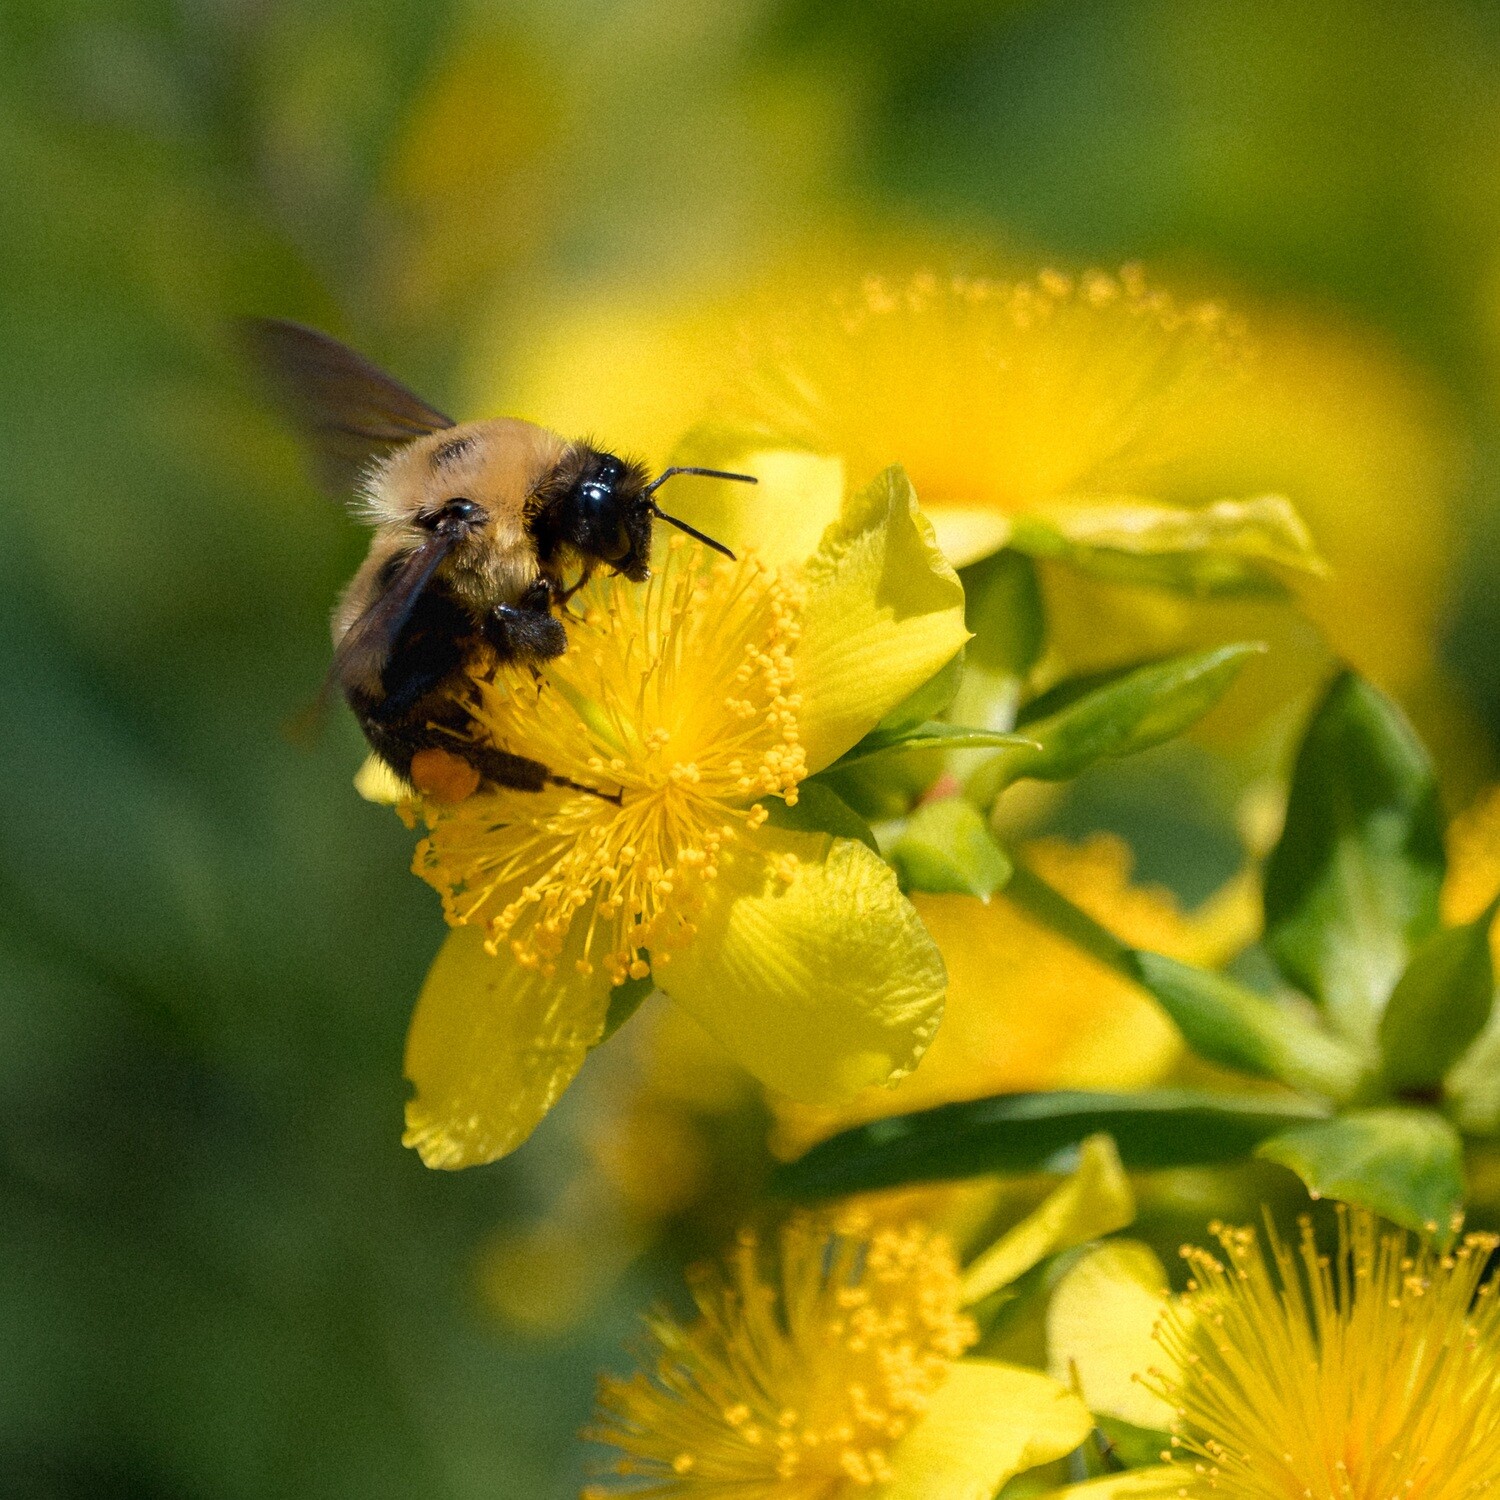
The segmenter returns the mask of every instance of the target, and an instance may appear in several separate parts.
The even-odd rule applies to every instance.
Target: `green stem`
[[[1344,1104],[1353,1098],[1364,1082],[1363,1060],[1320,1025],[1252,991],[1225,975],[1195,968],[1153,952],[1133,950],[1035,874],[1018,863],[1005,893],[1037,921],[1122,977],[1145,988],[1180,1029],[1189,1047],[1206,1060],[1249,1074],[1278,1079],[1289,1087]]]
[[[1004,892],[1006,896],[1052,931],[1063,937],[1125,978],[1140,983],[1141,977],[1134,951],[1084,911],[1018,861]]]

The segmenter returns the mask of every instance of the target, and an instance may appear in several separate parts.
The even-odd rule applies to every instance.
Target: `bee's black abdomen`
[[[380,679],[385,697],[371,711],[378,720],[392,721],[403,717],[462,668],[475,631],[467,611],[438,589],[430,589],[421,596],[395,642]]]
[[[490,628],[478,632],[469,613],[440,587],[424,591],[395,641],[381,677],[382,694],[377,696],[355,688],[346,695],[371,747],[402,779],[410,779],[412,759],[422,749],[442,749],[468,762],[490,783],[522,791],[539,791],[549,782],[549,769],[538,761],[472,742],[473,723],[462,701],[464,686],[460,676],[472,654],[492,635]],[[543,658],[559,654],[567,645],[562,623],[549,614],[505,606],[507,637],[489,643],[507,659]]]

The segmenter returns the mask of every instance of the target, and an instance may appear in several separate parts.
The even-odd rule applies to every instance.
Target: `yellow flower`
[[[1407,701],[1448,702],[1430,676],[1467,455],[1454,413],[1401,354],[1369,333],[1300,305],[1250,306],[1253,358],[1229,317],[1169,301],[1127,276],[1059,282],[969,278],[956,286],[997,290],[970,306],[946,277],[923,276],[919,268],[985,264],[972,247],[851,240],[828,241],[738,287],[705,292],[687,313],[682,298],[620,293],[563,315],[544,337],[524,341],[534,363],[483,389],[569,431],[587,418],[664,458],[695,422],[788,423],[859,481],[887,461],[905,463],[953,561],[963,563],[1040,518],[1097,547],[1185,544],[1181,528],[1217,524],[1217,547],[1252,545],[1254,503],[1236,540],[1218,497],[1287,495],[1331,566],[1327,577],[1283,575],[1298,591],[1300,612],[1268,600],[1187,598],[1042,562],[1053,670],[1073,674],[1231,639],[1266,639],[1277,670],[1251,673],[1198,734],[1232,740],[1279,723],[1289,697],[1314,690],[1337,654]],[[1009,323],[1004,286],[1055,310],[1022,330]],[[642,374],[627,380],[601,378],[599,327],[624,366]],[[694,495],[688,519],[708,525],[714,501]],[[1088,286],[1120,290],[1094,308]],[[1117,524],[1128,513],[1142,529],[1132,539]],[[904,291],[925,288],[918,312]],[[1293,530],[1260,531],[1291,544]]]
[[[510,671],[476,681],[472,715],[486,742],[541,760],[571,785],[552,785],[538,793],[499,792],[437,815],[417,854],[417,871],[440,892],[449,923],[484,925],[490,950],[507,949],[518,963],[550,979],[579,919],[572,968],[587,978],[602,963],[612,986],[645,977],[694,940],[695,921],[724,864],[769,818],[762,798],[778,797],[792,806],[807,767],[793,654],[800,642],[805,590],[750,559],[704,565],[701,550],[674,536],[664,563],[641,591],[614,579],[585,590],[565,658],[541,677]],[[608,789],[609,796],[579,795],[578,786]]]
[[[692,1286],[700,1317],[687,1327],[664,1313],[651,1318],[651,1371],[601,1382],[599,1422],[588,1435],[619,1450],[611,1471],[623,1484],[586,1492],[597,1499],[616,1493],[708,1500],[832,1500],[867,1492],[891,1500],[960,1500],[993,1494],[1012,1475],[1070,1452],[1087,1434],[1091,1420],[1074,1395],[1042,1373],[981,1359],[960,1359],[978,1335],[962,1308],[962,1281],[947,1242],[916,1223],[870,1231],[862,1219],[847,1216],[831,1230],[810,1219],[794,1219],[778,1237],[775,1269],[766,1270],[755,1237],[742,1235],[724,1271],[702,1271]]]
[[[1222,308],[1213,302],[1183,307],[1148,286],[1136,267],[1116,276],[1095,272],[1076,278],[1049,271],[1024,281],[917,273],[900,276],[867,275],[855,285],[810,299],[750,334],[739,382],[717,402],[717,419],[780,442],[843,457],[852,482],[861,483],[899,455],[917,485],[946,554],[961,566],[1009,543],[1017,515],[1049,513],[1080,540],[1111,523],[1098,504],[1155,493],[1162,464],[1176,452],[1172,420],[1181,404],[1235,375],[1239,342]],[[1136,540],[1117,527],[1106,543],[1134,551]],[[1091,504],[1066,516],[1059,506]]]
[[[1491,1284],[1479,1284],[1498,1239],[1471,1234],[1451,1254],[1412,1244],[1406,1233],[1379,1231],[1370,1213],[1340,1207],[1338,1243],[1332,1255],[1321,1250],[1307,1220],[1295,1252],[1272,1232],[1269,1262],[1254,1230],[1213,1227],[1223,1258],[1200,1248],[1184,1249],[1193,1276],[1185,1296],[1166,1300],[1159,1266],[1143,1274],[1137,1265],[1090,1273],[1094,1318],[1090,1330],[1084,1299],[1072,1296],[1071,1358],[1086,1397],[1096,1409],[1110,1409],[1108,1386],[1149,1367],[1144,1334],[1155,1318],[1156,1367],[1145,1379],[1171,1414],[1175,1460],[1170,1467],[1142,1472],[1138,1483],[1175,1478],[1179,1493],[1242,1500],[1461,1500],[1500,1494],[1500,1315]],[[1142,1296],[1141,1287],[1155,1279],[1157,1297]]]
[[[1182,1056],[1182,1042],[1174,1026],[1145,993],[1037,922],[1000,893],[988,902],[961,895],[916,895],[913,902],[943,955],[949,978],[944,1022],[920,1069],[891,1089],[868,1090],[840,1108],[818,1110],[778,1101],[777,1151],[793,1155],[830,1133],[869,1120],[997,1093],[1047,1089],[1144,1087],[1162,1081]],[[1218,963],[1255,936],[1255,914],[1236,885],[1200,913],[1184,916],[1166,891],[1131,885],[1131,851],[1112,835],[1096,835],[1078,846],[1053,839],[1034,841],[1022,850],[1024,862],[1126,942],[1191,962]]]
[[[1195,1280],[1180,1312],[1168,1312],[1160,1340],[1180,1371],[1164,1381],[1164,1393],[1180,1407],[1180,1447],[1202,1461],[1197,1488],[1231,1496],[1326,1500],[1399,1495],[1446,1500],[1500,1493],[1500,1318],[1491,1285],[1478,1286],[1497,1238],[1470,1235],[1452,1255],[1411,1248],[1405,1233],[1379,1234],[1369,1213],[1342,1213],[1336,1254],[1321,1255],[1309,1223],[1303,1225],[1299,1256],[1272,1237],[1274,1278],[1253,1229],[1218,1231],[1227,1264],[1202,1249],[1187,1253]]]
[[[906,478],[895,469],[849,499],[800,564],[718,563],[696,546],[674,548],[645,588],[614,578],[589,585],[566,652],[539,675],[505,669],[475,681],[475,718],[495,743],[603,795],[557,784],[540,793],[489,790],[452,805],[424,804],[430,830],[415,867],[441,894],[452,932],[420,995],[405,1059],[417,1095],[408,1103],[406,1138],[431,1166],[457,1167],[494,1159],[517,1146],[551,1106],[603,1033],[612,988],[648,974],[766,1085],[809,1102],[831,1101],[910,1070],[936,1029],[945,984],[941,960],[889,868],[861,843],[778,824],[772,809],[794,806],[799,780],[829,764],[952,657],[964,640],[961,585],[936,548]],[[752,511],[725,528],[725,540],[747,551],[760,520]]]
[[[1442,914],[1445,924],[1456,925],[1476,920],[1500,887],[1500,787],[1491,787],[1469,807],[1452,820],[1447,833],[1448,869],[1442,892]],[[1492,948],[1500,964],[1500,923],[1492,933]]]

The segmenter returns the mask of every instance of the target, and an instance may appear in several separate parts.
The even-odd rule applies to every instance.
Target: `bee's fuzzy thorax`
[[[555,433],[520,419],[499,418],[459,425],[405,445],[371,467],[364,477],[358,499],[359,515],[378,530],[375,550],[386,552],[417,546],[427,534],[421,522],[454,498],[467,498],[482,507],[486,517],[472,538],[457,544],[441,570],[453,593],[480,617],[498,603],[515,601],[538,576],[535,552],[526,529],[527,503],[539,484],[560,465],[570,446]]]

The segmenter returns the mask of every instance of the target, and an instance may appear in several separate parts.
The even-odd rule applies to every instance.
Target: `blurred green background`
[[[459,1499],[576,1493],[582,1462],[575,1439],[598,1367],[616,1361],[637,1309],[672,1274],[672,1248],[646,1258],[579,1327],[549,1338],[506,1329],[480,1298],[475,1260],[496,1230],[535,1211],[577,1165],[579,1097],[514,1160],[455,1177],[428,1173],[399,1144],[401,1046],[410,1003],[441,933],[432,893],[409,877],[406,831],[350,791],[360,740],[342,714],[308,751],[281,732],[321,680],[329,605],[362,553],[361,530],[318,496],[234,357],[227,323],[240,312],[294,316],[332,328],[461,414],[520,390],[550,328],[580,308],[704,298],[822,236],[938,237],[1066,265],[1143,259],[1184,281],[1364,340],[1409,394],[1410,418],[1452,456],[1435,521],[1427,497],[1408,525],[1445,534],[1428,661],[1393,684],[1446,737],[1438,754],[1478,782],[1500,729],[1500,447],[1500,10],[1482,3],[1363,0],[514,0],[510,3],[14,0],[0,9],[0,742],[13,801],[0,842],[0,1493],[29,1497]],[[1192,888],[1205,855],[1175,828],[1149,861],[1151,877]],[[601,410],[637,376],[601,327],[595,373]],[[1377,587],[1364,626],[1377,645],[1383,627]]]

